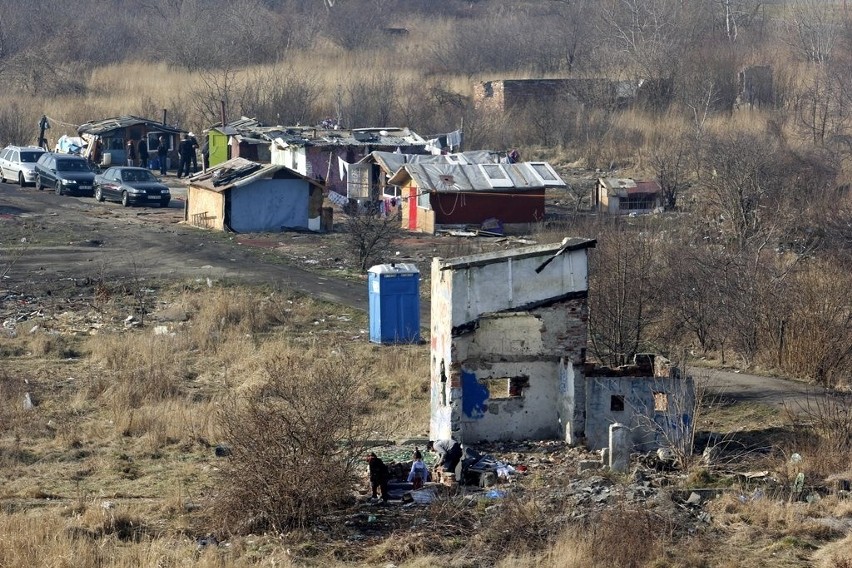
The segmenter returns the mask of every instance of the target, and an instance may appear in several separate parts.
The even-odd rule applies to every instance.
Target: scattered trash
[[[425,488],[418,490],[412,491],[409,493],[414,503],[421,504],[428,504],[432,502],[437,498],[437,494],[434,489],[430,488]]]
[[[802,493],[804,486],[805,477],[804,473],[800,472],[796,477],[793,483],[793,487],[792,488],[794,493],[798,495]]]
[[[793,453],[790,457],[790,463],[792,464],[796,464],[801,462],[803,458],[802,457],[799,453]]]
[[[501,499],[507,497],[507,492],[504,490],[497,489],[493,489],[485,493],[486,498],[491,499]]]

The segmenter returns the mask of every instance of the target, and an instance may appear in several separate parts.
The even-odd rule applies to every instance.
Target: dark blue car
[[[160,181],[148,169],[136,167],[111,167],[95,178],[94,183],[95,198],[99,201],[110,200],[119,202],[126,207],[132,205],[149,205],[154,204],[163,207],[167,207],[170,201],[170,189]]]
[[[39,190],[50,188],[54,189],[58,195],[69,194],[84,195],[89,196],[93,195],[93,185],[95,174],[90,165],[84,158],[72,155],[48,152],[40,156],[35,166],[35,187]]]

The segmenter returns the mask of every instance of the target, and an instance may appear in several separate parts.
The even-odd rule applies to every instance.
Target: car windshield
[[[149,182],[156,181],[156,179],[149,171],[145,170],[127,170],[122,172],[122,180],[126,182]]]
[[[36,162],[43,152],[36,152],[20,152],[20,161],[26,163],[31,163]]]
[[[78,172],[85,172],[90,171],[89,167],[84,160],[57,160],[57,171]]]

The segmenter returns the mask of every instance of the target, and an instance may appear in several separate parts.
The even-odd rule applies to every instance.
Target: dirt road
[[[274,287],[294,289],[324,300],[360,309],[367,309],[366,283],[324,276],[282,261],[279,255],[264,249],[240,245],[231,235],[195,229],[179,223],[183,220],[183,201],[174,200],[169,208],[124,208],[117,204],[97,202],[90,198],[76,198],[0,183],[0,273],[9,268],[0,287],[44,294],[80,280],[104,278],[163,278],[168,279],[207,278],[270,284]],[[710,390],[740,401],[754,401],[777,408],[804,405],[815,391],[813,387],[793,381],[725,371],[694,369],[696,376],[707,377]],[[423,305],[421,322],[428,326],[429,306]]]
[[[228,235],[195,229],[179,223],[183,220],[183,201],[173,200],[168,208],[125,208],[115,203],[99,203],[91,198],[58,196],[51,192],[0,184],[0,273],[11,263],[1,287],[49,290],[65,282],[103,277],[152,277],[172,279],[207,278],[252,282],[299,290],[325,300],[363,309],[367,302],[366,284],[324,277],[295,266],[284,264],[262,250],[242,246]]]

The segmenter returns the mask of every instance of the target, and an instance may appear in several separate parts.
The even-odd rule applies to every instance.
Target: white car
[[[35,183],[35,165],[40,156],[45,153],[45,149],[35,146],[8,146],[0,152],[0,182],[6,182],[6,180],[15,181],[22,187],[29,183]]]

